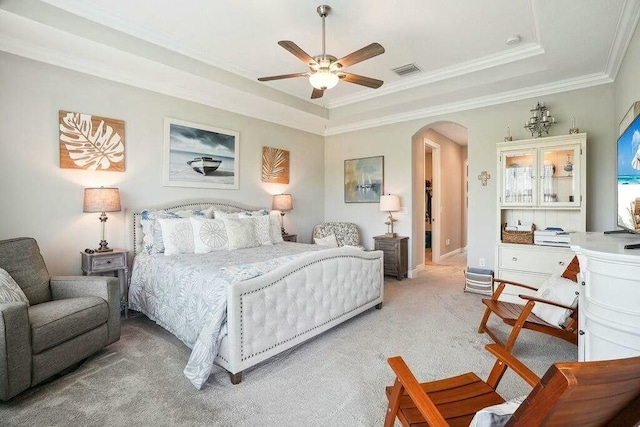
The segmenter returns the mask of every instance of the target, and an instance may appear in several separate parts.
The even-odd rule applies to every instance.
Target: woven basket
[[[528,244],[534,244],[534,234],[535,226],[533,223],[530,231],[505,231],[506,223],[502,227],[502,242],[505,243]]]

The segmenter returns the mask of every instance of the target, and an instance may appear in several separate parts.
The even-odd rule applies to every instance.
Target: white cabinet
[[[498,244],[496,253],[497,267],[496,277],[529,285],[538,288],[551,274],[562,274],[575,255],[569,248],[518,244]],[[506,286],[500,298],[505,301],[523,303],[518,297],[519,294],[534,294],[520,287]]]
[[[578,256],[581,272],[579,278],[582,287],[579,298],[579,316],[578,361],[602,360],[640,356],[640,252],[636,250],[626,250],[623,245],[631,243],[640,243],[640,235],[605,235],[601,233],[578,233],[572,236],[572,248]]]
[[[539,230],[549,227],[559,227],[570,232],[584,232],[586,228],[586,134],[582,133],[517,141],[497,143],[498,186],[497,219],[496,277],[523,283],[537,287],[553,273],[561,274],[574,256],[570,248],[506,243],[501,242],[501,229],[506,222],[531,222]],[[505,288],[504,299],[517,301],[516,293],[522,293],[519,288],[516,292]]]

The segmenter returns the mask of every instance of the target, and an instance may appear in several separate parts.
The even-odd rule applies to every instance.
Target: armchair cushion
[[[36,241],[32,238],[18,238],[0,241],[0,267],[7,271],[24,292],[31,305],[51,300],[51,294],[49,286],[50,277]]]
[[[0,302],[23,302],[29,305],[29,302],[26,296],[22,290],[19,286],[6,270],[0,268]]]
[[[324,238],[332,234],[335,236],[338,246],[342,246],[346,245],[360,247],[360,234],[356,224],[348,222],[325,222],[315,226],[314,228],[312,237],[314,240],[318,238]]]
[[[99,326],[107,321],[108,315],[108,305],[101,297],[80,297],[46,302],[29,307],[28,311],[31,327],[32,353],[36,354],[60,344]]]

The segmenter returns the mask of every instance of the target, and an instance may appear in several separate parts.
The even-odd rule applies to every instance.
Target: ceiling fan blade
[[[298,58],[309,66],[313,65],[317,65],[317,62],[309,55],[299,47],[295,43],[291,41],[279,41],[278,44]]]
[[[378,43],[371,43],[371,44],[360,49],[336,61],[343,68],[347,67],[371,58],[381,54],[385,52],[385,49]]]
[[[321,89],[314,88],[312,92],[311,99],[315,99],[320,98],[323,96],[324,91],[325,90]]]
[[[340,79],[350,83],[352,83],[376,89],[380,87],[384,82],[380,80],[368,77],[358,75],[349,73],[345,73],[341,72],[339,75]]]
[[[274,76],[264,77],[258,78],[258,81],[267,81],[283,79],[284,79],[307,76],[309,74],[307,73],[293,73],[295,74],[278,75]]]

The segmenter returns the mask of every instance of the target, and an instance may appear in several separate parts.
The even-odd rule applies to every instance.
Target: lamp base
[[[385,233],[385,237],[393,238],[397,237],[397,233],[393,232],[391,233]]]
[[[94,251],[97,252],[112,252],[113,250],[113,249],[108,247],[108,244],[106,240],[101,240],[99,248]]]

